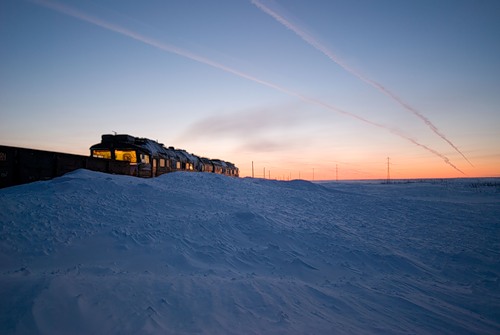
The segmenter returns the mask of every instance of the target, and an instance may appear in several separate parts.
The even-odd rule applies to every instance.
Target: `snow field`
[[[142,179],[80,170],[59,178],[0,190],[0,334],[124,334],[437,334],[500,333],[500,193],[498,184],[465,180],[391,184],[371,182],[313,183],[302,181],[285,182],[254,179],[238,179],[203,173],[173,173],[153,179]]]

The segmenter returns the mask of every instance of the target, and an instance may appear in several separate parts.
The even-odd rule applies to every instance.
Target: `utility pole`
[[[268,170],[268,179],[272,179],[270,177],[270,170]]]
[[[254,163],[252,160],[252,178],[254,178]]]
[[[336,164],[336,180],[338,183],[338,164]]]
[[[313,169],[313,178],[312,178],[314,182],[314,167]]]
[[[387,157],[387,184],[389,184],[390,180],[390,159],[391,158]]]
[[[266,179],[265,166],[263,169],[263,178]]]

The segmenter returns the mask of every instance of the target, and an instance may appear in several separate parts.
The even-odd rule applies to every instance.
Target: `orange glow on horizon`
[[[300,179],[312,181],[327,180],[336,180],[338,174],[338,180],[387,180],[387,162],[386,157],[376,157],[366,154],[353,155],[352,157],[362,157],[357,159],[345,159],[341,162],[332,161],[324,162],[323,156],[316,156],[312,153],[297,158],[286,152],[276,152],[270,155],[247,152],[235,152],[229,150],[218,152],[212,152],[212,155],[234,163],[239,169],[241,177],[252,177],[252,161],[247,160],[249,156],[254,156],[254,178],[263,178],[265,168],[265,179],[286,180]],[[403,158],[396,156],[390,158],[390,179],[419,179],[474,178],[500,178],[500,155],[493,154],[480,157],[471,157],[474,167],[467,166],[466,162],[457,160],[457,163],[466,175],[461,174],[435,157],[416,158],[411,156]],[[63,144],[21,143],[3,143],[1,144],[36,149],[84,155],[90,155],[89,147],[94,141],[85,140],[83,144],[77,141]],[[205,149],[199,149],[193,148],[193,152],[202,156],[211,154]]]
[[[309,165],[295,168],[290,168],[286,169],[277,167],[272,168],[266,167],[262,164],[255,163],[253,172],[254,178],[261,178],[279,180],[287,180],[300,179],[312,181],[331,180],[387,180],[387,165],[382,161],[378,166],[371,164],[358,164],[354,167],[339,164],[331,166],[325,165],[320,165],[313,167]],[[465,178],[493,178],[500,177],[500,159],[496,159],[496,163],[493,160],[481,162],[475,162],[475,167],[464,168],[465,176],[439,162],[433,164],[423,163],[417,166],[405,166],[398,162],[398,167],[390,167],[389,172],[389,177],[391,180],[406,179],[442,179]],[[247,162],[245,165],[239,164],[240,173],[240,177],[252,177],[252,169],[251,162]]]

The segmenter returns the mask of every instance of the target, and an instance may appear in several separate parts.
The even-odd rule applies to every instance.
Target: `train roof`
[[[217,165],[228,167],[235,168],[234,164],[217,159],[200,158],[199,156],[189,153],[183,149],[177,149],[173,147],[165,147],[165,145],[156,141],[149,139],[136,137],[126,134],[103,134],[101,138],[101,142],[90,147],[91,150],[98,149],[112,149],[114,148],[119,149],[132,148],[138,150],[144,151],[151,155],[155,155],[160,154],[177,159],[182,162],[190,161],[191,162],[204,161],[202,162],[210,161]]]
[[[199,159],[199,157],[195,155],[191,154],[186,151],[182,149],[175,149],[175,152],[177,155],[181,160],[182,161],[198,161]]]
[[[101,136],[101,142],[90,147],[91,151],[93,149],[132,148],[137,149],[148,152],[149,154],[162,153],[168,153],[167,149],[161,144],[155,141],[145,138],[137,138],[133,136],[125,134],[118,134],[114,135],[106,134]]]

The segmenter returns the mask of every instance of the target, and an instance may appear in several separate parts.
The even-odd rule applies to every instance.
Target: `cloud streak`
[[[204,134],[199,136],[211,135],[215,136],[223,134],[236,137],[247,136],[254,134],[261,134],[282,129],[289,129],[293,127],[302,125],[309,120],[306,115],[290,109],[294,107],[286,108],[262,108],[238,113],[226,114],[217,114],[200,120],[192,124],[190,128],[186,131],[186,134]],[[185,137],[184,133],[181,137]]]
[[[420,119],[437,135],[446,142],[468,162],[472,166],[472,164],[456,145],[453,144],[428,118],[407,103],[381,84],[364,76],[341,60],[331,51],[319,42],[312,36],[289,21],[286,18],[262,3],[260,0],[251,0],[252,3],[263,12],[269,15],[288,29],[292,31],[307,43],[322,53],[338,65],[351,74],[367,84],[375,88],[382,93],[387,96],[401,106],[407,111],[411,113]]]
[[[292,105],[287,104],[283,106],[260,108],[234,113],[214,114],[198,120],[192,124],[179,136],[179,140],[199,140],[207,137],[224,139],[226,142],[228,138],[233,144],[241,144],[238,151],[278,152],[296,147],[299,143],[303,143],[307,136],[303,136],[299,141],[296,130],[302,129],[305,124],[311,121],[310,117],[299,111]],[[291,136],[292,132],[294,135],[293,139]]]
[[[416,145],[443,159],[444,162],[452,167],[459,172],[465,175],[464,172],[457,168],[447,157],[440,153],[393,129],[369,120],[357,115],[343,110],[334,106],[313,98],[303,95],[299,93],[239,71],[195,54],[191,52],[173,45],[166,44],[125,28],[105,21],[92,16],[68,6],[56,2],[45,0],[32,0],[32,2],[39,5],[78,19],[117,33],[164,51],[175,54],[218,69],[237,76],[273,89],[297,98],[307,103],[350,117],[367,124],[390,131],[391,133]]]

